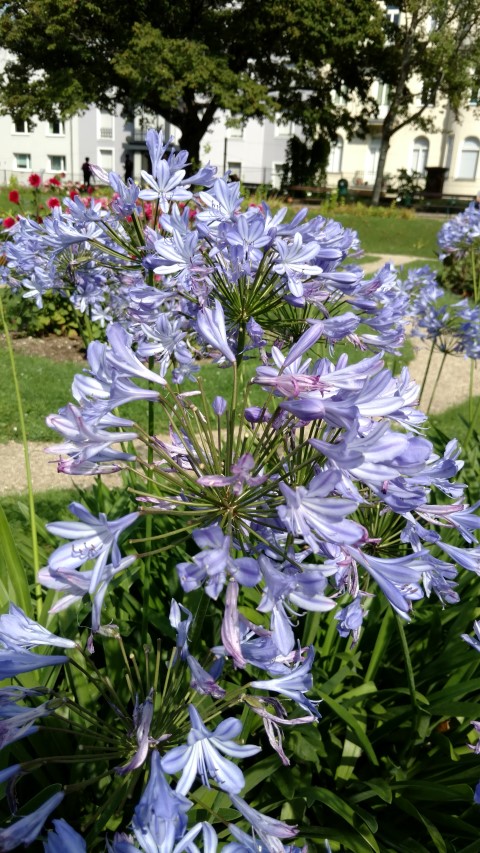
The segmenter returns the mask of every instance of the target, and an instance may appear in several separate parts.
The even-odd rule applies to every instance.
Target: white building
[[[86,156],[93,163],[123,175],[125,157],[128,152],[133,161],[134,178],[139,179],[140,171],[149,167],[141,120],[137,119],[134,124],[126,122],[120,115],[120,108],[114,116],[93,107],[87,112],[64,121],[39,121],[30,129],[27,122],[15,122],[8,116],[0,117],[0,184],[8,184],[12,177],[23,184],[32,172],[39,173],[45,180],[59,174],[65,175],[65,179],[80,182],[82,178],[81,165]],[[480,118],[477,112],[477,97],[473,94],[458,122],[446,104],[428,108],[429,115],[435,119],[436,133],[423,133],[408,125],[392,137],[385,173],[393,177],[399,168],[424,173],[427,167],[444,167],[444,195],[474,197],[480,186]],[[222,173],[229,168],[247,185],[271,185],[279,189],[287,141],[293,133],[300,135],[300,129],[288,124],[249,120],[243,128],[227,127],[227,114],[221,112],[201,141],[201,162],[210,161]],[[381,123],[387,108],[388,93],[384,85],[377,83],[374,93],[379,103],[379,116],[370,122],[366,138],[348,140],[346,134],[339,130],[336,145],[332,147],[327,170],[327,185],[335,189],[339,178],[345,178],[351,187],[369,189],[374,181],[379,152]],[[167,137],[171,133],[177,143],[180,135],[178,130],[165,124],[159,116],[151,121],[143,119],[143,126],[163,127]]]

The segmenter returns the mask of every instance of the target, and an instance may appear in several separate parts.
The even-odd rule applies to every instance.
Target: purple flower
[[[53,820],[54,830],[48,832],[47,839],[44,843],[44,853],[87,853],[87,848],[85,840],[63,819]]]
[[[224,534],[221,528],[217,523],[205,528],[200,528],[194,531],[192,535],[197,545],[203,550],[193,558],[193,563],[183,562],[176,565],[182,587],[187,592],[200,587],[203,581],[207,579],[205,590],[210,597],[216,599],[223,588],[228,574],[237,579],[240,584],[247,586],[253,586],[259,581],[261,576],[256,560],[248,557],[232,558],[230,554],[231,544],[231,537]]]
[[[290,826],[280,821],[264,815],[251,807],[241,798],[235,794],[231,794],[230,798],[234,806],[243,816],[248,822],[252,828],[253,832],[257,835],[266,848],[269,853],[285,853],[283,844],[278,839],[285,838],[293,838],[298,834],[298,830],[296,826]],[[229,828],[233,835],[237,838],[237,828],[230,823]]]
[[[21,845],[27,846],[35,840],[36,840],[46,820],[52,811],[60,804],[64,797],[64,792],[57,792],[32,813],[11,823],[6,827],[0,830],[0,851],[10,851]]]
[[[190,687],[198,693],[202,695],[210,695],[216,698],[222,698],[226,692],[217,682],[214,676],[211,672],[207,672],[193,656],[189,654],[186,659],[191,675]]]
[[[293,489],[283,482],[279,482],[279,488],[287,503],[279,507],[277,512],[286,529],[296,536],[302,536],[316,554],[319,550],[319,539],[342,544],[359,542],[365,537],[365,529],[356,522],[345,519],[346,515],[357,509],[357,503],[352,500],[338,497],[329,497],[339,482],[340,472],[330,471],[321,473],[314,477],[308,487],[301,486]]]
[[[189,709],[191,726],[186,745],[173,748],[162,760],[162,769],[169,774],[183,772],[176,788],[176,793],[186,794],[191,788],[198,773],[205,786],[209,787],[209,777],[213,779],[221,789],[231,793],[238,793],[244,786],[245,782],[243,774],[237,766],[223,757],[220,753],[237,758],[253,756],[260,751],[260,747],[252,745],[238,745],[232,739],[240,736],[242,729],[242,723],[233,717],[222,721],[212,733],[206,728],[194,706],[190,704]]]
[[[9,649],[0,648],[0,681],[6,678],[12,678],[22,673],[30,672],[48,666],[54,666],[67,662],[68,658],[64,656],[54,656],[36,654],[26,651],[13,651]]]
[[[244,486],[253,487],[264,484],[268,479],[268,475],[258,475],[252,476],[251,472],[255,466],[255,460],[251,454],[245,452],[236,462],[231,465],[231,470],[232,474],[228,476],[214,474],[212,475],[205,475],[198,478],[198,484],[214,487],[220,487],[233,486],[233,493],[240,496]]]
[[[92,573],[89,590],[91,594],[95,593],[99,585],[103,580],[108,558],[111,552],[113,568],[117,568],[121,562],[121,556],[118,544],[118,537],[138,518],[139,512],[131,513],[115,521],[109,521],[103,512],[97,518],[80,504],[74,502],[69,505],[70,512],[79,518],[80,522],[63,522],[49,523],[46,528],[55,535],[73,540],[73,544],[65,544],[56,549],[50,557],[47,566],[54,571],[61,568],[76,569],[90,560],[95,560],[95,565]]]
[[[311,673],[311,669],[314,657],[314,651],[313,646],[310,646],[304,661],[296,665],[284,675],[266,680],[258,680],[250,682],[250,686],[254,688],[281,694],[295,702],[302,708],[317,718],[321,717],[315,706],[317,703],[310,700],[304,695],[307,691],[311,690],[313,685],[313,679]]]
[[[220,396],[216,396],[212,403],[212,407],[215,414],[219,417],[223,415],[226,410],[227,406],[227,402],[224,397]]]
[[[360,630],[365,614],[361,606],[361,599],[358,595],[350,604],[338,611],[335,615],[335,619],[338,621],[337,630],[340,636],[345,638],[351,634],[352,638],[352,643],[356,645],[360,632]]]
[[[173,791],[167,783],[162,768],[159,754],[155,749],[151,755],[151,767],[149,780],[135,809],[132,821],[132,828],[135,836],[143,851],[164,851],[168,853],[173,850],[176,841],[183,837],[187,823],[186,813],[190,808],[192,803],[178,791]],[[121,848],[114,848],[120,853]]]
[[[153,692],[152,690],[143,703],[139,703],[137,697],[133,713],[134,732],[137,742],[138,747],[131,759],[127,764],[116,768],[117,775],[122,776],[142,766],[148,754],[150,743],[150,728],[152,720],[154,707],[153,700]]]
[[[474,631],[476,636],[472,638],[470,635],[464,634],[461,635],[462,639],[463,639],[477,651],[480,652],[480,620],[476,620],[473,625]]]
[[[198,312],[197,317],[197,327],[200,334],[210,345],[219,350],[228,361],[234,363],[236,359],[234,354],[228,343],[223,309],[221,303],[215,299],[215,309],[205,307]]]
[[[39,645],[51,645],[66,648],[74,648],[76,644],[73,640],[60,637],[52,633],[38,623],[28,617],[21,608],[10,602],[9,607],[9,612],[0,616],[0,642],[7,648],[15,650],[27,650]]]
[[[10,701],[9,695],[5,696],[0,688],[0,749],[2,749],[7,745],[35,733],[37,730],[36,721],[40,718],[48,716],[53,712],[54,706],[47,702],[32,708],[18,704],[14,701]]]
[[[93,570],[79,571],[77,569],[59,566],[54,568],[52,564],[39,570],[38,577],[41,584],[46,587],[63,593],[50,609],[48,613],[56,613],[82,600],[89,592],[92,580]],[[135,562],[136,557],[132,555],[121,559],[119,564],[116,568],[111,564],[106,565],[103,572],[103,579],[97,587],[93,596],[91,629],[93,633],[99,632],[101,624],[101,611],[103,603],[110,581],[118,574]]]

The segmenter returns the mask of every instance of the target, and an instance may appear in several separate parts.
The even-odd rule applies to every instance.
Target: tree
[[[435,130],[435,122],[426,111],[438,100],[445,99],[456,116],[464,103],[478,77],[480,62],[480,0],[397,0],[398,21],[385,20],[386,40],[382,54],[378,56],[378,78],[389,86],[389,100],[388,109],[381,126],[379,158],[373,194],[373,204],[379,203],[386,160],[392,136],[402,128],[410,124],[426,131]]]
[[[338,126],[360,127],[373,107],[367,93],[372,79],[372,54],[381,42],[381,16],[372,0],[353,0],[346,6],[341,0],[228,0],[69,0],[0,0],[0,42],[9,55],[0,84],[0,111],[22,119],[67,117],[93,104],[108,110],[120,103],[127,117],[140,110],[160,115],[181,130],[180,145],[189,150],[193,160],[198,160],[200,142],[219,109],[228,110],[238,121],[280,114],[301,124],[308,137],[334,138]],[[357,116],[332,103],[331,92],[344,82],[356,93],[361,108]]]

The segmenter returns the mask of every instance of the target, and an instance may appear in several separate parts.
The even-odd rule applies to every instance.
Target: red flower
[[[79,195],[79,191],[76,189],[71,189],[69,193],[69,197],[73,200],[75,197]]]
[[[15,225],[16,221],[13,217],[7,217],[2,221],[3,228],[8,229]]]
[[[61,206],[59,199],[55,197],[52,197],[47,200],[47,204],[49,208],[53,209],[53,208]]]
[[[11,190],[9,193],[9,201],[13,203],[18,204],[20,203],[20,199],[19,192],[16,190]]]
[[[34,173],[29,176],[28,181],[31,186],[35,188],[37,188],[41,185],[42,181],[41,176],[35,173]]]
[[[90,185],[87,188],[87,192],[89,195],[93,195],[94,191],[94,187]]]
[[[59,179],[55,177],[51,178],[50,178],[48,182],[51,186],[57,186],[57,187],[61,186],[61,183]]]

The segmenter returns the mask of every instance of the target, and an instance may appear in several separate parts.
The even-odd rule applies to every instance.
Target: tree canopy
[[[457,114],[466,101],[473,88],[480,87],[480,0],[397,0],[398,19],[385,22],[386,39],[383,50],[379,53],[377,76],[390,87],[388,109],[380,127],[380,153],[373,198],[375,204],[379,200],[387,154],[392,136],[402,128],[409,124],[426,131],[438,130],[439,109],[434,116],[429,107],[442,105]]]
[[[18,119],[67,117],[94,104],[108,110],[120,103],[127,117],[140,110],[158,114],[181,130],[180,146],[188,148],[193,158],[198,159],[200,141],[220,108],[244,121],[250,117],[273,117],[276,112],[301,125],[308,137],[333,138],[339,126],[356,131],[375,107],[367,95],[383,40],[382,13],[371,0],[270,0],[175,0],[101,0],[1,0],[0,5],[0,39],[9,56],[0,82],[0,110]],[[360,108],[356,114],[332,102],[331,92],[343,85],[356,95]]]

